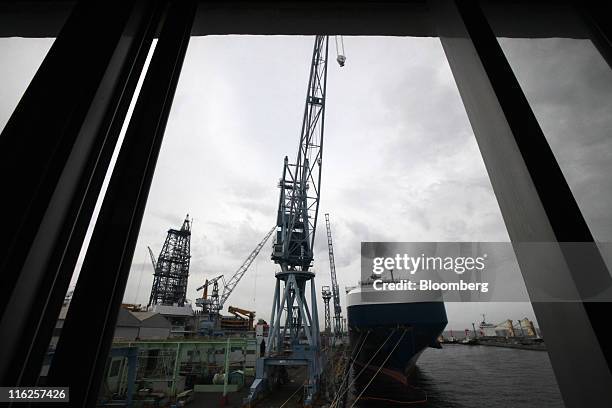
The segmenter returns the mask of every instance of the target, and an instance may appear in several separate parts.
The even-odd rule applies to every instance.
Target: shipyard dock
[[[209,407],[216,406],[239,407],[246,406],[249,389],[255,378],[255,368],[258,354],[254,332],[232,335],[220,339],[202,339],[114,341],[104,376],[101,396],[98,402],[99,407],[176,407],[188,405],[192,407]],[[308,378],[307,367],[288,367],[286,382],[261,398],[251,406],[264,407],[302,407],[304,399],[304,385]],[[335,394],[334,389],[338,384],[332,384],[337,373],[345,369],[341,362],[348,348],[341,344],[333,348],[324,349],[328,363],[322,376],[324,385],[312,406],[327,406]]]

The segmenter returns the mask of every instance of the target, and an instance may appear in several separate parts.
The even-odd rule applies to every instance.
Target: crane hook
[[[346,59],[344,48],[343,36],[335,36],[335,40],[337,56],[337,61],[340,67],[342,67],[345,65]],[[339,43],[338,38],[340,38],[340,45],[339,47]]]

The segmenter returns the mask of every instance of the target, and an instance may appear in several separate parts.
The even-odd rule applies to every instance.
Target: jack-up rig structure
[[[190,262],[190,256],[191,221],[188,214],[187,215],[180,230],[172,229],[168,230],[167,236],[159,256],[156,261],[150,247],[149,251],[154,268],[154,279],[148,304],[148,307],[157,305],[166,306],[176,306],[181,307],[185,306]]]
[[[271,259],[281,268],[277,274],[270,323],[269,334],[264,356],[256,361],[256,376],[246,402],[250,404],[260,397],[262,393],[287,379],[286,366],[308,366],[308,375],[304,387],[304,406],[311,406],[317,393],[323,365],[315,283],[315,275],[311,269],[313,262],[313,249],[318,215],[320,195],[328,53],[329,37],[318,35],[315,39],[296,164],[291,164],[285,156],[281,179],[279,183],[280,193],[277,216],[276,234]],[[344,55],[339,55],[337,60],[342,67],[345,61]],[[309,294],[306,286],[309,282]]]
[[[336,276],[334,253],[330,222],[328,213],[325,214],[329,258],[331,279],[332,288],[331,286],[331,294],[333,298],[334,314],[333,324],[334,328],[334,334],[337,338],[342,336],[342,321],[340,299],[339,289]],[[329,319],[329,299],[326,302],[326,306],[328,310],[326,310],[326,319]],[[325,300],[325,292],[324,294],[324,302]]]

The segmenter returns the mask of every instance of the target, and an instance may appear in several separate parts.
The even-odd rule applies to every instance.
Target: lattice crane
[[[152,250],[148,245],[147,247],[150,257],[153,266],[153,270],[155,270],[157,266],[157,261],[154,254]]]
[[[285,155],[281,179],[279,183],[280,192],[277,216],[276,234],[271,258],[281,269],[276,274],[276,284],[271,315],[269,335],[263,364],[258,364],[258,369],[248,400],[253,401],[267,382],[282,377],[283,365],[308,365],[308,377],[304,387],[304,405],[311,405],[318,390],[321,371],[320,335],[314,274],[311,270],[313,259],[313,250],[319,209],[323,148],[329,36],[316,35],[314,44],[298,150],[295,163],[291,164]],[[342,67],[347,59],[338,51],[337,63]],[[307,283],[310,287],[308,295]]]
[[[230,279],[227,282],[222,275],[210,280],[208,280],[196,290],[205,290],[203,297],[196,300],[196,305],[208,308],[209,313],[218,313],[222,310],[225,303],[252,263],[256,258],[265,244],[276,229],[276,226],[270,230],[234,273]],[[206,292],[209,285],[213,285],[213,292],[217,295],[215,300],[207,299]],[[223,284],[223,289],[220,295],[218,293],[218,282],[220,279]]]
[[[340,300],[339,289],[336,276],[335,264],[331,229],[328,212],[325,215],[327,235],[331,279],[334,310],[334,332],[336,336],[341,336],[342,332],[342,321]]]
[[[258,255],[265,244],[269,239],[273,233],[277,229],[274,226],[265,236],[256,247],[249,255],[228,281],[224,283],[223,291],[220,297],[219,302],[220,310],[222,309],[224,304],[231,294],[248,269],[252,263]]]
[[[220,309],[219,302],[219,290],[218,285],[219,281],[223,279],[223,274],[211,279],[207,279],[204,284],[196,289],[196,291],[203,290],[203,294],[201,298],[196,299],[196,305],[202,308],[203,312],[213,314],[218,314]],[[212,288],[209,296],[209,287]]]
[[[281,180],[279,181],[280,193],[277,217],[277,230],[271,258],[282,270],[276,274],[277,281],[272,311],[269,341],[267,345],[267,353],[281,351],[286,332],[289,331],[290,344],[299,344],[300,336],[305,335],[311,348],[316,350],[320,343],[316,299],[311,300],[312,314],[306,299],[306,283],[310,281],[311,293],[315,294],[314,283],[314,274],[310,270],[313,260],[313,249],[319,208],[323,142],[328,47],[328,36],[316,36],[312,55],[309,79],[297,155],[295,164],[291,164],[285,155]]]

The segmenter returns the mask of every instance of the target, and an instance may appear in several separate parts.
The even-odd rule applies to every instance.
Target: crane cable
[[[395,333],[396,329],[394,328],[389,335],[372,356],[357,375],[345,389],[340,393],[338,395],[330,405],[330,408],[336,407],[340,399],[347,393],[350,388],[361,375],[369,366],[370,364],[383,347],[388,341]],[[348,372],[347,375],[348,378]]]

